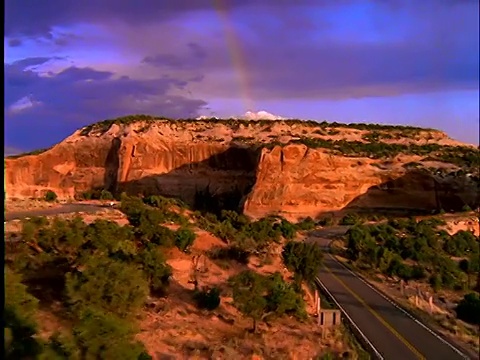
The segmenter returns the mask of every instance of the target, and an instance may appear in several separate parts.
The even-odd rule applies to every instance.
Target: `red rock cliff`
[[[326,149],[313,149],[301,144],[259,150],[236,139],[253,138],[263,140],[273,137],[287,141],[312,130],[301,125],[287,126],[277,123],[267,126],[251,125],[234,127],[223,124],[188,124],[182,127],[168,122],[161,122],[148,127],[140,123],[129,126],[112,125],[106,132],[91,132],[87,135],[79,131],[44,153],[6,160],[6,181],[7,197],[40,197],[49,189],[55,191],[60,198],[68,198],[92,188],[104,188],[114,192],[126,191],[135,194],[159,194],[178,197],[191,204],[195,204],[197,193],[207,191],[212,197],[235,193],[242,202],[245,213],[254,217],[277,213],[292,218],[312,216],[349,207],[356,208],[389,207],[433,209],[448,206],[460,206],[465,203],[478,201],[475,184],[465,179],[452,181],[435,179],[433,175],[415,170],[407,171],[403,165],[419,158],[398,156],[385,167],[379,166],[379,160],[334,155]],[[344,137],[358,136],[353,132],[344,132]]]

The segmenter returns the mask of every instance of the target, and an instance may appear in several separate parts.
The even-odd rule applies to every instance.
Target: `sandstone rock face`
[[[378,160],[334,155],[325,149],[313,149],[301,144],[293,144],[260,149],[238,141],[239,135],[268,138],[274,135],[278,138],[295,136],[290,129],[285,130],[283,125],[275,124],[270,132],[255,125],[233,129],[217,123],[202,127],[193,125],[186,128],[170,123],[158,123],[147,128],[139,123],[127,126],[113,125],[106,132],[85,134],[79,131],[44,153],[5,160],[5,175],[7,198],[41,197],[48,190],[53,190],[61,198],[71,198],[76,194],[95,188],[134,194],[158,194],[177,197],[196,207],[201,206],[206,194],[211,198],[225,198],[219,203],[226,207],[225,199],[233,200],[229,207],[242,206],[245,213],[253,217],[261,217],[275,212],[292,220],[308,216],[317,217],[323,213],[349,208],[405,208],[428,209],[459,207],[466,203],[475,206],[479,202],[476,184],[467,178],[437,179],[432,175],[418,170],[407,170],[402,166],[412,158],[395,159],[385,169],[378,165]],[[304,134],[309,129],[298,126],[294,131]]]
[[[133,194],[159,194],[178,197],[193,205],[195,193],[206,189],[213,194],[222,194],[237,190],[243,194],[254,184],[257,161],[257,153],[248,148],[227,146],[222,144],[201,142],[190,144],[180,139],[173,140],[165,136],[142,136],[132,133],[126,136],[115,132],[97,137],[84,137],[78,140],[77,134],[42,154],[22,157],[17,159],[6,159],[6,178],[7,198],[40,197],[49,189],[54,191],[61,198],[70,198],[79,193],[95,188],[103,188],[113,192],[125,192]]]
[[[442,181],[427,173],[417,170],[406,171],[400,162],[387,171],[383,171],[369,163],[368,159],[350,158],[332,155],[316,149],[310,149],[303,145],[290,145],[285,147],[276,147],[272,151],[264,150],[261,155],[255,184],[245,203],[244,210],[249,216],[260,217],[273,213],[282,215],[288,218],[297,219],[303,217],[317,217],[324,213],[346,209],[379,209],[430,210],[441,209],[458,211],[465,204],[480,203],[477,185],[467,179],[446,179]]]

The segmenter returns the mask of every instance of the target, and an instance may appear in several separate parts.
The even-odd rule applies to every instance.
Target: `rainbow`
[[[224,31],[226,44],[234,69],[237,78],[239,90],[246,111],[254,111],[255,109],[252,95],[250,89],[250,82],[246,58],[242,49],[239,37],[236,33],[234,25],[232,20],[229,16],[225,0],[214,0],[214,7],[218,15]]]

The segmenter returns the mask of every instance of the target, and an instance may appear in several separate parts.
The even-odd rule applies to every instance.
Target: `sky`
[[[101,120],[139,113],[179,118],[195,118],[199,116],[231,117],[262,110],[282,117],[343,122],[360,122],[415,125],[441,129],[457,140],[479,144],[479,0],[113,0],[45,0],[38,2],[27,0],[5,0],[4,75],[5,148],[9,151],[27,151],[51,146],[85,125]]]

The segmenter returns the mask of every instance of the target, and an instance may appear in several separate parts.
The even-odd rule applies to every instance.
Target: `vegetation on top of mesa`
[[[398,130],[406,135],[416,133],[422,131],[438,131],[434,129],[423,128],[411,126],[356,123],[347,124],[335,122],[330,123],[326,121],[321,122],[312,120],[289,119],[273,120],[263,119],[251,120],[232,118],[226,119],[214,118],[216,117],[201,119],[173,119],[162,116],[156,116],[141,114],[136,115],[131,115],[105,120],[88,125],[82,129],[81,135],[86,136],[93,131],[97,131],[106,132],[114,124],[124,124],[122,125],[132,124],[140,121],[151,122],[163,120],[169,122],[190,123],[195,122],[220,123],[232,126],[237,126],[242,125],[247,126],[252,123],[261,125],[262,126],[271,124],[274,122],[282,122],[289,125],[300,124],[305,126],[317,128],[336,127],[341,127],[362,130],[375,130],[379,131]]]
[[[19,154],[11,155],[5,157],[8,159],[14,159],[23,157],[31,155],[38,155],[47,151],[51,149],[51,147],[47,148],[45,148],[34,150],[32,151]]]
[[[331,150],[335,153],[345,156],[352,157],[367,157],[375,159],[394,157],[401,154],[425,156],[430,155],[424,160],[429,160],[450,163],[463,167],[475,169],[480,167],[480,150],[465,146],[451,146],[435,144],[425,144],[421,145],[415,144],[403,144],[376,142],[370,142],[366,143],[358,141],[334,140],[328,140],[317,138],[300,137],[302,138],[292,140],[288,143],[281,143],[277,141],[273,141],[269,143],[261,144],[261,146],[271,149],[276,146],[284,146],[290,144],[302,144],[312,148],[322,148]]]

